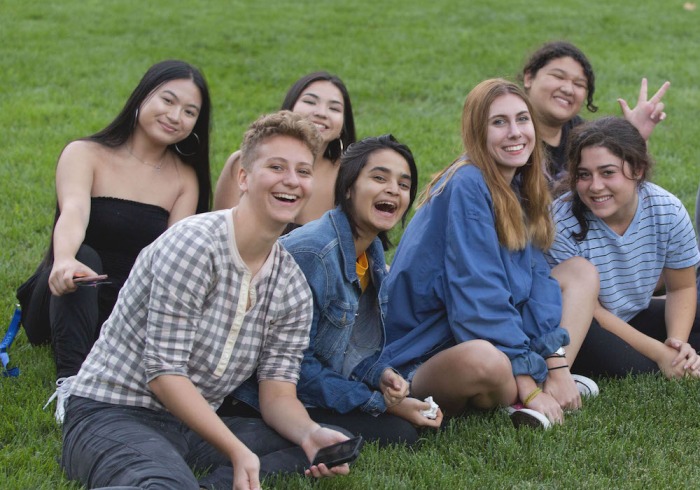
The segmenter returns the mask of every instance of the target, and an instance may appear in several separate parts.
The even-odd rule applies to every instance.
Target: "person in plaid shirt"
[[[329,469],[324,464],[308,467],[319,448],[348,439],[345,434],[312,422],[295,393],[303,351],[307,347],[312,316],[312,295],[294,259],[277,242],[277,237],[308,201],[313,177],[313,162],[320,143],[317,130],[302,116],[284,111],[257,119],[245,134],[242,146],[242,167],[237,175],[242,197],[238,207],[184,219],[142,251],[99,338],[71,386],[63,432],[62,465],[69,477],[89,486],[141,486],[157,483],[168,488],[231,488],[231,477],[235,488],[259,488],[260,475],[306,468],[305,474],[318,477],[349,473],[347,464]],[[215,412],[225,396],[255,372],[259,382],[262,420],[233,417],[219,418]],[[204,469],[214,467],[211,473],[198,482],[190,468]]]

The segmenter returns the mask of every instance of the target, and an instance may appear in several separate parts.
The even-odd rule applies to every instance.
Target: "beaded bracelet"
[[[526,405],[533,401],[535,397],[542,393],[542,389],[538,387],[530,393],[523,401],[523,404]]]

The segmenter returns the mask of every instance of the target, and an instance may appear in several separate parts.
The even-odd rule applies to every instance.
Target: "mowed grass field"
[[[60,0],[53,2],[0,0],[0,326],[3,332],[13,313],[15,288],[34,270],[48,243],[55,201],[53,176],[56,160],[66,142],[100,130],[116,115],[148,66],[165,58],[182,58],[200,67],[209,81],[213,103],[212,176],[214,182],[228,154],[238,147],[245,127],[260,114],[277,110],[288,87],[303,74],[321,69],[340,75],[350,90],[359,138],[390,132],[413,149],[421,172],[421,186],[460,152],[459,124],[464,97],[477,82],[494,76],[514,78],[529,53],[547,40],[568,39],[587,52],[596,72],[596,114],[581,113],[587,118],[620,113],[616,98],[635,102],[641,77],[646,76],[653,91],[668,79],[673,83],[665,98],[668,117],[655,131],[649,147],[657,162],[653,180],[679,196],[692,214],[700,172],[700,121],[700,10],[691,2],[664,0],[502,2],[458,0],[402,1],[275,0],[149,1]],[[602,394],[551,432],[515,431],[503,412],[472,413],[429,435],[417,449],[366,447],[349,477],[314,483],[295,476],[267,482],[266,488],[694,488],[700,483],[700,384],[690,381],[670,382],[655,376],[600,381]],[[80,488],[64,479],[59,466],[61,435],[51,412],[40,409],[53,390],[55,374],[50,349],[29,346],[22,331],[10,351],[11,362],[22,370],[18,378],[0,378],[0,487],[5,489]]]

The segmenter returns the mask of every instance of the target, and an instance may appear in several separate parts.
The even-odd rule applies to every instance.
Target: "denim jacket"
[[[570,342],[567,331],[561,327],[562,299],[558,282],[551,277],[551,271],[541,250],[529,243],[523,250],[511,251],[499,243],[491,194],[478,167],[466,165],[457,170],[441,192],[436,194],[417,211],[404,233],[383,286],[389,298],[385,326],[386,344],[380,360],[366,374],[365,381],[372,386],[378,385],[383,366],[390,365],[406,376],[419,364],[439,352],[459,343],[477,339],[487,340],[509,357],[514,376],[529,375],[538,382],[544,382],[548,373],[545,357]]]
[[[305,275],[313,294],[314,306],[309,348],[305,351],[297,388],[297,396],[306,406],[331,409],[343,414],[357,409],[374,414],[383,413],[386,409],[382,393],[361,382],[364,372],[377,362],[385,341],[383,321],[388,297],[381,286],[387,274],[384,252],[380,240],[376,238],[366,250],[373,291],[379,291],[375,304],[379,318],[373,323],[377,328],[362,329],[363,325],[355,325],[359,312],[361,289],[356,270],[356,256],[352,233],[346,215],[338,208],[326,213],[319,219],[305,225],[280,239],[284,247],[290,252]],[[258,405],[256,385],[253,379],[237,389],[233,396],[255,407]],[[366,352],[368,357],[353,360],[352,364],[357,366],[352,372],[343,374],[346,356]]]

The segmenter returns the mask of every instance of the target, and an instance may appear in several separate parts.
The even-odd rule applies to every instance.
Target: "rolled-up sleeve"
[[[481,179],[460,179],[456,177],[451,195],[449,232],[447,240],[445,258],[445,302],[450,326],[457,343],[480,338],[489,341],[507,355],[511,361],[514,375],[530,375],[539,383],[547,377],[546,362],[531,343],[545,341],[544,336],[561,337],[563,331],[557,333],[559,317],[555,322],[549,316],[560,316],[560,302],[558,313],[555,299],[544,323],[534,314],[538,300],[535,281],[540,277],[526,277],[536,269],[530,259],[530,250],[511,252],[499,244],[490,193]],[[551,294],[560,299],[560,290],[552,279],[545,294]],[[543,259],[538,269],[549,269]],[[515,297],[516,287],[520,292]]]
[[[279,275],[279,280],[287,283],[285,288],[279,288],[273,293],[280,296],[273,299],[273,303],[278,305],[278,313],[272,323],[267,328],[267,333],[264,343],[257,374],[258,381],[267,380],[287,381],[297,384],[303,354],[309,343],[309,334],[313,312],[312,298],[310,289],[303,275],[291,257],[284,253],[284,264]]]
[[[148,313],[145,340],[144,359],[147,381],[149,382],[160,375],[169,374],[188,376],[187,365],[191,354],[197,326],[201,320],[202,308],[212,273],[212,264],[208,250],[196,230],[185,230],[185,233],[168,235],[168,243],[163,243],[149,256],[152,285],[148,302]]]

